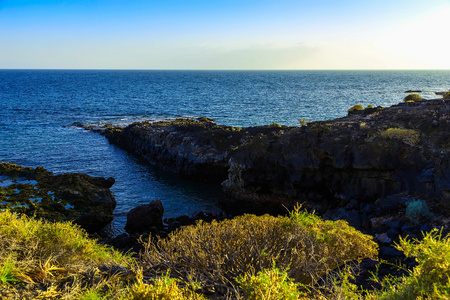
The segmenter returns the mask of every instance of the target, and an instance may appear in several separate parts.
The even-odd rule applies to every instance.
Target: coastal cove
[[[437,221],[438,228],[447,224],[439,222],[450,216],[450,163],[449,159],[450,99],[437,99],[404,102],[387,108],[380,107],[355,110],[349,110],[348,116],[332,120],[312,122],[301,127],[289,127],[276,124],[253,127],[237,127],[218,125],[208,118],[188,119],[177,119],[173,121],[134,123],[126,127],[107,125],[101,128],[85,126],[88,130],[99,132],[112,143],[140,157],[158,168],[186,177],[222,186],[227,195],[221,202],[222,207],[233,214],[252,213],[282,214],[287,210],[291,211],[299,204],[331,219],[344,219],[358,229],[370,232],[377,228],[372,221],[377,218],[403,218],[409,204],[420,199],[442,215]]]
[[[448,132],[450,127],[450,93],[444,99],[406,101],[389,107],[350,108],[347,116],[333,120],[311,122],[294,128],[275,123],[266,126],[234,127],[215,124],[210,118],[180,118],[172,121],[136,122],[125,127],[106,125],[98,126],[78,125],[97,134],[101,133],[111,144],[122,148],[158,168],[181,176],[218,185],[220,183],[228,196],[221,203],[225,210],[239,215],[232,218],[204,214],[190,219],[188,216],[165,219],[163,224],[164,207],[159,199],[133,209],[128,213],[125,229],[128,232],[109,239],[104,234],[102,243],[126,253],[141,253],[145,265],[151,266],[147,272],[155,272],[155,258],[158,271],[160,267],[176,270],[180,267],[179,259],[185,263],[185,255],[194,249],[212,249],[206,245],[219,245],[214,251],[225,249],[225,258],[228,262],[230,251],[244,251],[244,260],[255,254],[260,260],[267,248],[270,254],[279,258],[269,262],[283,266],[285,259],[295,259],[294,253],[316,253],[316,251],[285,251],[304,247],[312,242],[326,243],[317,248],[324,247],[324,253],[312,256],[311,264],[303,260],[285,271],[297,281],[312,285],[321,281],[318,278],[333,274],[332,270],[350,261],[357,262],[360,272],[354,282],[361,288],[367,287],[376,294],[378,289],[367,276],[376,269],[376,276],[404,277],[405,271],[413,277],[411,270],[422,266],[419,259],[414,260],[406,249],[433,242],[434,247],[446,247],[441,237],[450,233],[450,161]],[[68,173],[55,175],[42,168],[25,168],[16,165],[0,163],[2,206],[30,217],[51,221],[72,221],[95,236],[114,217],[111,215],[116,203],[109,189],[116,181],[113,178],[92,177],[85,174]],[[318,275],[312,275],[303,268],[310,268],[317,258],[322,262],[327,252],[333,259],[315,271]],[[217,279],[207,279],[215,288],[201,293],[223,296],[226,292],[215,286]],[[199,266],[197,250],[194,250],[195,266],[190,272],[203,272]],[[306,230],[314,230],[308,234],[308,243],[292,240],[295,237],[301,239]],[[267,246],[255,252],[253,243],[260,241]],[[392,267],[400,259],[405,269]],[[288,247],[283,241],[278,249],[279,239],[294,243]],[[220,270],[229,264],[220,263],[214,269]],[[2,218],[10,218],[10,211],[3,212]],[[229,236],[238,236],[240,247],[235,245],[236,239]],[[29,222],[24,215],[20,222]],[[266,214],[259,217],[248,213]],[[102,272],[114,272],[105,267]],[[127,275],[127,267],[121,269]],[[138,276],[135,272],[126,276]],[[141,239],[150,237],[142,244]],[[295,227],[295,234],[289,233]],[[191,268],[189,263],[183,267]]]
[[[239,127],[268,125],[275,122],[284,125],[299,126],[298,118],[316,121],[346,116],[348,108],[356,104],[388,107],[399,102],[405,95],[406,90],[422,89],[424,98],[437,97],[431,92],[448,90],[449,71],[226,71],[98,71],[2,70],[0,74],[0,127],[1,131],[0,148],[0,160],[30,167],[42,166],[53,173],[79,172],[94,176],[115,178],[116,182],[111,188],[117,202],[113,228],[123,228],[127,212],[134,207],[160,198],[163,203],[166,218],[203,211],[217,211],[217,204],[221,196],[220,190],[188,179],[182,179],[142,163],[139,159],[108,143],[106,139],[98,134],[80,129],[77,124],[101,124],[126,125],[136,121],[205,116],[215,119],[216,123]]]
[[[425,92],[414,90],[415,93],[436,95],[435,99],[422,99],[421,95],[411,94],[390,105],[349,105],[344,115],[324,120],[300,118],[294,127],[278,123],[244,126],[224,125],[209,117],[175,116],[136,119],[96,118],[85,123],[75,121],[66,126],[57,112],[39,120],[29,111],[6,108],[35,118],[19,122],[12,143],[14,121],[5,127],[3,144],[21,148],[26,140],[31,161],[41,157],[46,167],[15,164],[14,159],[0,159],[0,222],[3,260],[0,281],[0,298],[17,299],[63,295],[70,299],[112,298],[117,299],[145,299],[147,295],[169,293],[171,299],[260,299],[260,293],[282,286],[273,297],[279,300],[282,293],[290,293],[292,299],[340,299],[350,297],[357,299],[382,299],[392,294],[394,299],[416,299],[418,295],[430,295],[434,299],[445,299],[449,291],[450,175],[450,92]],[[115,192],[115,186],[129,194],[134,177],[147,184],[132,202],[124,203],[123,194]],[[179,192],[179,197],[158,199],[154,194]],[[53,164],[59,172],[46,168]],[[55,151],[61,156],[48,156]]]

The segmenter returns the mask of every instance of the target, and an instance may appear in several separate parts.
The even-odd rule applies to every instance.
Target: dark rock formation
[[[450,138],[450,101],[438,99],[399,104],[388,108],[379,107],[350,112],[349,116],[329,121],[312,122],[303,127],[284,127],[270,126],[239,128],[217,125],[209,120],[181,120],[154,123],[146,122],[133,124],[125,128],[106,127],[101,130],[111,142],[121,146],[145,158],[150,162],[165,169],[189,176],[223,182],[224,190],[231,196],[224,204],[227,208],[238,209],[250,207],[261,212],[285,212],[297,203],[304,203],[306,207],[315,209],[320,215],[328,210],[345,207],[351,203],[348,210],[363,209],[364,205],[377,203],[378,207],[390,212],[405,208],[401,198],[385,198],[394,194],[417,195],[436,201],[436,207],[445,213],[450,214]],[[340,212],[356,224],[368,222],[370,211],[358,217],[354,212],[348,213]]]
[[[436,95],[444,96],[446,93],[450,92],[450,89],[449,91],[443,92],[435,92]]]
[[[310,123],[307,127],[293,128],[277,135],[273,134],[252,140],[239,148],[230,159],[229,179],[223,183],[224,188],[240,201],[253,201],[257,203],[269,195],[285,205],[301,202],[316,203],[315,208],[320,210],[320,203],[330,206],[342,206],[354,199],[360,202],[373,202],[378,199],[402,192],[421,195],[438,200],[438,205],[441,210],[450,213],[449,189],[450,179],[450,101],[437,100],[401,104],[387,108],[368,109],[354,112],[346,117],[328,121]],[[394,210],[399,208],[397,199],[389,199],[388,203]],[[438,121],[440,126],[433,126],[433,121]],[[387,131],[396,128],[403,129]]]
[[[134,208],[128,212],[127,217],[127,221],[125,229],[128,233],[139,233],[150,232],[155,227],[163,227],[163,222],[162,222],[164,210],[163,206],[160,200],[154,200],[148,204],[139,206]]]
[[[100,230],[111,222],[113,218],[112,214],[116,205],[115,200],[109,189],[115,183],[113,178],[92,177],[88,175],[79,173],[71,173],[55,175],[41,167],[29,168],[3,162],[0,166],[0,175],[10,182],[1,189],[0,197],[0,208],[13,210],[27,215],[54,221],[72,221],[91,233]]]
[[[86,127],[99,131],[107,137],[110,142],[140,156],[159,168],[179,174],[211,182],[222,182],[228,177],[228,161],[232,153],[242,143],[241,139],[248,135],[264,133],[280,129],[278,127],[246,128],[246,133],[239,128],[219,125],[206,118],[198,119],[179,119],[172,121],[152,123],[148,122],[134,123],[124,128],[108,126],[101,128]]]

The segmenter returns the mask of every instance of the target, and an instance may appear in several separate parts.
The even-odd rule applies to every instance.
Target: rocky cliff
[[[414,195],[438,199],[440,208],[450,213],[450,166],[449,162],[450,140],[450,101],[437,100],[401,104],[387,108],[376,108],[351,112],[348,117],[327,121],[310,123],[307,127],[291,128],[282,134],[265,136],[247,142],[230,158],[228,179],[222,184],[235,198],[259,202],[263,199],[272,198],[289,207],[295,202],[324,203],[328,206],[342,206],[354,199],[360,202],[372,202],[379,198],[403,192]]]
[[[301,127],[288,127],[276,125],[245,128],[240,128],[218,125],[208,119],[190,120],[182,119],[169,122],[152,122],[135,123],[125,128],[107,126],[100,130],[113,143],[143,157],[158,167],[184,175],[222,183],[225,190],[231,197],[225,205],[229,207],[252,206],[264,211],[284,210],[299,202],[310,203],[311,207],[318,210],[344,206],[353,201],[361,203],[372,203],[377,199],[400,193],[434,199],[440,210],[450,213],[450,164],[449,160],[450,142],[450,100],[428,100],[400,104],[386,108],[379,107],[350,112],[346,117],[327,121],[313,122]]]

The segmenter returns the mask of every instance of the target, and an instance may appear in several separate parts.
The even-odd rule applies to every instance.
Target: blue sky
[[[450,14],[450,0],[428,0],[330,1],[326,0],[306,1],[279,0],[275,1],[224,0],[220,1],[186,0],[147,1],[129,0],[30,1],[16,0],[0,0],[0,68],[77,69],[450,69],[447,46],[449,24],[445,22]]]

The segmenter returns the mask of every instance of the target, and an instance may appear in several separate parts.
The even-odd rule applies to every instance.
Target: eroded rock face
[[[79,173],[71,173],[55,175],[41,167],[29,168],[3,162],[0,166],[0,176],[5,184],[0,187],[0,209],[8,209],[36,217],[52,221],[72,221],[90,232],[96,232],[110,223],[113,218],[112,214],[116,205],[115,200],[109,188],[115,183],[113,178],[92,177],[88,175]]]
[[[107,126],[98,130],[107,137],[110,142],[144,158],[150,163],[162,169],[205,181],[221,183],[228,177],[228,162],[232,154],[238,147],[246,136],[280,129],[275,127],[255,128],[246,128],[245,132],[239,128],[228,126],[218,125],[206,118],[195,119],[179,119],[172,121],[152,123],[148,122],[134,123],[124,128]]]
[[[440,210],[450,214],[450,138],[450,100],[439,99],[403,103],[387,108],[373,108],[352,112],[346,117],[327,121],[313,122],[304,127],[266,126],[239,129],[215,124],[209,120],[181,120],[154,123],[146,122],[133,124],[125,128],[106,127],[101,130],[111,142],[143,157],[156,166],[184,175],[222,183],[225,191],[231,196],[223,205],[236,209],[251,206],[262,212],[285,212],[298,202],[309,204],[319,212],[335,207],[342,207],[353,201],[370,203],[393,194],[405,193],[435,199]]]
[[[448,198],[450,174],[449,154],[450,148],[450,101],[439,100],[400,104],[389,108],[368,109],[354,113],[348,117],[327,121],[310,123],[307,127],[293,128],[280,135],[267,136],[251,141],[238,149],[230,159],[229,179],[223,183],[224,188],[236,198],[257,202],[268,195],[285,198],[287,202],[326,202],[330,205],[339,205],[354,199],[367,202],[401,192],[416,193],[440,200],[440,208],[450,213]]]

